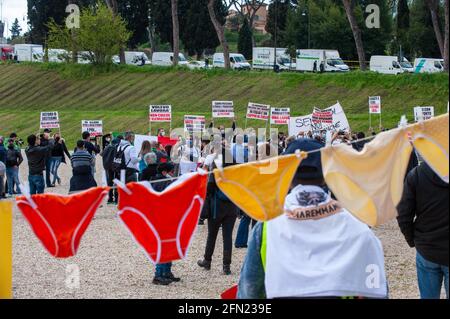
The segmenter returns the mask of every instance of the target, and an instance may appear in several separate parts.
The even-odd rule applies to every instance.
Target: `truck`
[[[442,59],[428,58],[417,58],[415,59],[414,68],[414,72],[417,73],[439,73],[444,71],[444,60]]]
[[[350,70],[349,66],[344,63],[340,56],[339,52],[336,50],[327,50],[305,49],[297,50],[296,70],[302,72],[349,72]]]
[[[43,47],[42,45],[30,44],[16,44],[14,47],[14,54],[17,58],[18,63],[19,62],[42,62],[43,60],[44,52]]]
[[[404,57],[401,62],[399,56],[372,56],[370,62],[370,70],[374,72],[385,74],[393,74],[395,75],[405,73],[414,73],[414,68],[408,60]]]
[[[235,70],[249,70],[251,69],[251,65],[250,65],[242,54],[234,53],[230,53],[230,64],[232,69]],[[218,68],[223,68],[225,67],[225,63],[224,54],[222,53],[215,53],[213,57],[213,67]]]
[[[154,52],[152,56],[152,60],[151,63],[152,65],[161,66],[172,66],[173,64],[173,52]],[[186,66],[188,65],[188,61],[182,53],[179,53],[179,59],[178,64],[181,66]]]
[[[254,47],[253,50],[253,58],[252,65],[253,69],[268,70],[275,70],[276,72],[283,71],[288,71],[295,68],[295,64],[292,63],[292,60],[287,53],[287,48],[276,48],[278,49],[267,47]],[[276,53],[276,59],[275,56],[275,51]]]
[[[0,45],[0,61],[3,61],[14,60],[14,49],[12,46],[6,45]]]
[[[144,52],[132,51],[126,51],[125,54],[125,61],[127,65],[143,66],[146,65],[151,64],[151,62],[147,56]],[[113,62],[116,64],[120,64],[120,59],[119,55],[117,55],[113,57]]]

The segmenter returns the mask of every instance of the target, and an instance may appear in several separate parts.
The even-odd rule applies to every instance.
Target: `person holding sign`
[[[28,146],[25,151],[28,160],[29,174],[28,180],[30,189],[30,195],[39,194],[43,194],[45,189],[45,183],[43,175],[43,172],[46,168],[46,160],[54,145],[54,141],[49,141],[45,146],[41,144],[40,138],[35,135],[31,135],[27,138]]]

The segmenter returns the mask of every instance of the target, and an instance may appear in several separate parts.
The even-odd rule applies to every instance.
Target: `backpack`
[[[7,167],[12,167],[17,165],[18,163],[18,155],[16,150],[14,149],[8,149],[7,151],[6,162],[7,163],[5,163]]]
[[[113,166],[114,160],[116,154],[117,148],[112,145],[110,145],[106,148],[105,149],[103,155],[103,165],[106,171],[107,170],[113,170]]]
[[[119,146],[116,148],[113,160],[112,166],[112,170],[117,173],[119,173],[123,170],[126,170],[128,165],[131,160],[127,163],[126,164],[125,155],[125,150],[131,145],[128,145],[124,147]]]

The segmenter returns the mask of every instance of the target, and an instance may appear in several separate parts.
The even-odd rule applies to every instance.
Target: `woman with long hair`
[[[147,164],[144,159],[145,155],[146,155],[151,152],[152,152],[152,146],[150,142],[148,141],[144,141],[142,144],[141,149],[138,156],[141,160],[139,164],[139,173],[142,174],[143,170],[145,170],[147,168]]]

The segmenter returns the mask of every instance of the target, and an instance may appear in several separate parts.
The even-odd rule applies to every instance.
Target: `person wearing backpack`
[[[101,154],[103,162],[103,167],[105,171],[106,176],[107,184],[110,187],[114,186],[114,181],[115,175],[113,165],[117,147],[120,143],[121,139],[117,138],[108,144]],[[109,189],[108,204],[118,204],[118,193],[116,189]]]
[[[130,131],[125,133],[125,138],[120,143],[116,150],[116,153],[114,157],[113,166],[116,178],[120,179],[122,169],[127,173],[125,175],[126,180],[124,181],[127,183],[134,182],[138,182],[139,165],[140,159],[137,151],[133,144],[135,136],[133,132]]]
[[[8,194],[13,197],[14,193],[14,185],[16,185],[16,193],[19,194],[21,193],[19,188],[20,182],[18,173],[20,164],[24,161],[20,151],[15,148],[14,140],[9,138],[8,143],[8,147],[6,155],[6,163],[5,161],[6,168],[6,173],[8,184]]]

